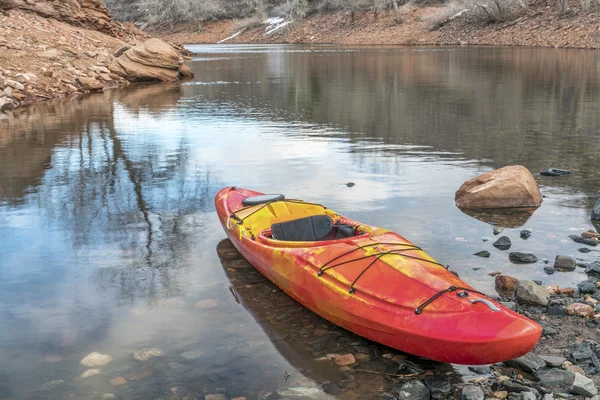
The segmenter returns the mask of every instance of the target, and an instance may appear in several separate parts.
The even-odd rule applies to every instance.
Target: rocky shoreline
[[[0,111],[6,112],[18,107],[41,101],[126,86],[132,81],[169,81],[194,76],[184,62],[187,53],[181,47],[177,49],[134,28],[112,21],[105,7],[97,0],[87,0],[82,2],[27,2],[11,1],[4,5],[0,18]]]

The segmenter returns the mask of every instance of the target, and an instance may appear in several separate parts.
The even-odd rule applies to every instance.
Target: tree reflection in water
[[[180,87],[173,85],[151,85],[61,101],[35,106],[16,115],[5,129],[0,124],[0,163],[5,172],[0,179],[0,201],[16,204],[33,199],[49,223],[68,233],[74,249],[87,249],[95,247],[115,248],[122,255],[116,263],[106,256],[107,264],[98,269],[93,279],[104,289],[116,289],[120,302],[130,302],[139,297],[150,301],[182,295],[176,278],[177,270],[184,265],[183,254],[189,254],[193,236],[205,229],[206,212],[212,207],[212,198],[217,188],[211,172],[212,167],[190,159],[188,138],[173,134],[176,139],[157,144],[155,139],[141,133],[135,136],[122,133],[115,122],[117,112],[130,123],[138,123],[136,117],[159,119],[173,108],[181,96]]]

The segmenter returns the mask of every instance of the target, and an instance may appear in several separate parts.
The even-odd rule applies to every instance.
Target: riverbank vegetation
[[[200,23],[204,21],[234,18],[245,19],[248,28],[267,17],[275,17],[296,20],[316,14],[344,11],[349,13],[353,21],[357,12],[371,12],[376,14],[387,11],[393,12],[395,23],[403,22],[401,8],[411,4],[422,6],[432,6],[436,8],[429,18],[430,29],[436,29],[445,24],[460,17],[487,23],[501,23],[514,20],[526,14],[530,6],[538,4],[539,0],[453,0],[443,1],[415,0],[411,1],[401,0],[202,0],[106,0],[107,7],[112,10],[115,20],[137,22],[143,25],[170,25],[193,22]],[[552,6],[551,2],[555,2],[553,7],[558,15],[596,11],[599,5],[591,4],[590,0],[580,0],[578,5],[575,0],[570,5],[567,0],[548,0],[548,6]]]

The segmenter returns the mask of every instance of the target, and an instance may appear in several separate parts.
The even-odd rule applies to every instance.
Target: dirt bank
[[[270,34],[265,34],[265,25],[246,29],[237,36],[225,41],[229,43],[323,43],[355,45],[371,44],[386,45],[478,45],[600,48],[600,10],[597,5],[588,13],[581,12],[573,1],[573,8],[564,16],[559,16],[554,2],[539,1],[530,5],[526,13],[514,21],[502,23],[489,23],[466,13],[446,23],[438,30],[431,30],[432,26],[442,21],[455,11],[442,7],[423,7],[410,4],[402,7],[403,24],[395,25],[392,12],[383,12],[376,15],[372,12],[356,13],[353,19],[350,13],[336,13],[313,15],[304,20],[292,23]],[[206,22],[199,30],[197,25],[181,25],[168,30],[158,30],[154,33],[170,40],[182,43],[216,43],[240,31],[241,23],[235,20]]]

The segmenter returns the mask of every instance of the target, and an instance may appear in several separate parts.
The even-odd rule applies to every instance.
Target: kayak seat
[[[350,237],[357,235],[354,226],[342,224],[343,225],[335,225],[332,219],[327,215],[316,215],[280,223],[272,224],[271,229],[272,238],[277,240],[286,241],[305,241],[309,242],[314,241],[332,240]]]

